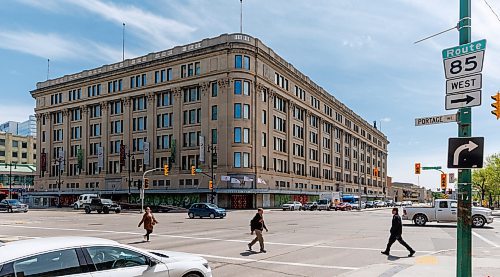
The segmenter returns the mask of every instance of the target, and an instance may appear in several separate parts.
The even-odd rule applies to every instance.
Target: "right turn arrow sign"
[[[484,138],[482,137],[473,137],[469,138],[449,138],[448,157],[448,168],[482,168],[483,164]]]

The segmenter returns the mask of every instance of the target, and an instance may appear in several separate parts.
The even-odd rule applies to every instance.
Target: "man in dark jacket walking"
[[[254,231],[256,236],[248,245],[249,250],[252,251],[252,246],[258,241],[260,245],[260,252],[262,253],[266,253],[266,251],[264,248],[264,240],[262,234],[262,233],[264,229],[268,232],[268,230],[264,222],[263,217],[263,212],[264,212],[262,208],[259,208],[258,211],[250,223],[251,229],[251,234],[253,235]]]
[[[415,251],[403,240],[402,235],[402,223],[401,218],[398,213],[398,208],[393,208],[392,211],[393,217],[392,222],[392,226],[390,230],[390,234],[391,234],[387,245],[386,250],[381,252],[382,254],[389,255],[391,246],[396,240],[405,247],[410,253],[407,257],[412,257],[415,253]]]

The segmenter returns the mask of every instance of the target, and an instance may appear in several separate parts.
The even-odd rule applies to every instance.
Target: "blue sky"
[[[457,45],[459,33],[454,30],[414,46],[413,41],[455,26],[458,20],[458,1],[440,0],[427,1],[417,0],[318,0],[314,1],[294,0],[244,0],[243,32],[258,38],[369,122],[377,121],[389,139],[389,174],[396,181],[417,183],[417,178],[413,173],[414,162],[421,162],[423,166],[446,165],[448,138],[457,136],[457,125],[452,123],[421,127],[414,127],[414,118],[419,117],[455,113],[444,109],[445,83],[441,54],[442,49]],[[32,113],[35,103],[28,92],[39,82],[47,79],[47,59],[50,59],[50,78],[58,77],[122,60],[122,22],[126,23],[126,59],[215,36],[239,31],[239,0],[154,0],[132,1],[78,0],[5,0],[0,7],[0,80],[3,85],[0,89],[0,122],[11,120],[23,121]],[[483,74],[483,105],[473,109],[473,136],[485,136],[485,153],[490,154],[500,152],[500,124],[491,113],[490,96],[500,89],[500,58],[500,23],[484,1],[472,0],[473,40],[488,39]],[[439,183],[439,172],[424,171],[420,178],[420,184],[435,189]],[[500,14],[500,1],[491,1],[492,8]]]

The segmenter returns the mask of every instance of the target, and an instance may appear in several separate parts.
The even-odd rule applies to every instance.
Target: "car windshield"
[[[207,204],[207,206],[214,209],[218,209],[218,206],[214,204]]]
[[[104,204],[112,204],[112,200],[108,199],[101,199],[101,202]]]
[[[308,202],[305,204],[309,205],[313,205],[315,203],[311,202]]]
[[[9,199],[11,200],[7,200],[9,204],[21,204],[21,202],[19,200],[15,199]]]

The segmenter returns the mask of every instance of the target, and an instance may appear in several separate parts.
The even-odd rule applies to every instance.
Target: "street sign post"
[[[483,168],[484,137],[471,137],[469,138],[449,138],[448,155],[448,168]]]
[[[457,114],[450,114],[448,115],[434,116],[430,117],[418,118],[415,119],[415,126],[420,126],[438,124],[442,123],[457,122]]]
[[[480,90],[482,87],[482,74],[475,74],[477,75],[465,76],[460,78],[454,79],[450,79],[446,81],[446,94],[452,94],[473,90]]]
[[[446,95],[445,100],[445,109],[447,110],[458,109],[466,107],[470,107],[479,106],[481,105],[481,92],[482,91],[478,90],[476,91],[472,91],[463,93]]]

